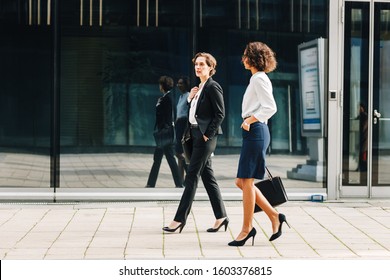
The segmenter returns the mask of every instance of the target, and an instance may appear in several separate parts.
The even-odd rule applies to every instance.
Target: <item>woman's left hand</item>
[[[203,138],[206,143],[209,139],[209,138],[204,135],[203,134]]]

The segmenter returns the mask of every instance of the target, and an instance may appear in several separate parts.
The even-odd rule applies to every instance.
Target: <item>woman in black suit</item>
[[[155,125],[158,130],[168,126],[172,126],[174,121],[173,104],[173,99],[171,95],[171,91],[174,85],[174,82],[172,78],[167,76],[161,76],[159,79],[159,86],[160,90],[163,94],[163,96],[159,98],[156,107],[156,121]],[[176,187],[182,187],[182,180],[180,176],[178,168],[174,155],[174,144],[170,145],[167,145],[163,147],[156,147],[154,154],[154,160],[149,176],[146,187],[151,188],[155,187],[163,155],[165,154],[168,163],[173,177],[174,181]]]
[[[162,229],[170,233],[179,230],[180,233],[184,227],[192,205],[198,183],[199,177],[201,177],[209,197],[216,220],[213,227],[206,230],[209,232],[215,232],[225,225],[225,232],[229,222],[218,184],[214,176],[211,164],[211,155],[214,151],[216,147],[218,134],[222,134],[221,124],[224,118],[225,114],[223,95],[223,91],[220,85],[210,77],[216,73],[215,69],[217,64],[215,59],[211,54],[205,53],[197,53],[193,59],[196,76],[200,78],[200,85],[191,89],[188,99],[189,107],[190,105],[188,127],[193,142],[192,152],[185,179],[183,184],[185,188],[180,201],[174,220],[167,226]]]

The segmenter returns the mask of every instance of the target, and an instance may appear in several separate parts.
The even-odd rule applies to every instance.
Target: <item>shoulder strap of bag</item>
[[[267,167],[265,167],[269,178],[270,178],[272,181],[273,177],[271,173]]]

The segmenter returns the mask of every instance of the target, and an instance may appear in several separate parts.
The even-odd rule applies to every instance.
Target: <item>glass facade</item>
[[[1,83],[0,96],[0,187],[48,187],[50,182],[50,150],[51,104],[53,89],[53,30],[51,25],[46,22],[47,18],[39,17],[31,11],[37,10],[36,6],[29,5],[29,1],[0,1],[0,79]]]
[[[387,187],[390,183],[390,176],[388,171],[390,168],[390,122],[389,113],[387,113],[387,109],[390,102],[390,82],[388,78],[390,74],[390,61],[389,57],[390,51],[390,3],[375,3],[375,7],[374,11],[375,15],[374,48],[374,60],[373,103],[373,161],[372,165],[373,183],[375,185]]]
[[[389,141],[390,137],[389,122],[386,113],[386,108],[390,101],[389,97],[388,82],[389,66],[388,56],[389,50],[389,24],[390,3],[375,3],[374,15],[374,37],[372,83],[370,79],[369,47],[370,23],[370,3],[360,3],[352,2],[346,4],[346,25],[345,29],[350,31],[345,33],[345,56],[344,60],[345,70],[344,88],[345,88],[344,112],[343,171],[343,186],[366,186],[370,183],[368,175],[369,171],[369,159],[372,158],[372,186],[387,186],[390,181],[387,170],[389,169]],[[372,87],[372,101],[370,101],[371,85]],[[371,141],[372,148],[368,147]]]
[[[350,131],[343,139],[343,185],[367,185],[367,155],[368,119],[368,91],[369,85],[368,80],[369,29],[369,3],[361,3],[351,2],[346,5],[346,25],[345,29],[350,31],[345,33],[345,54],[344,58],[345,72],[344,86],[345,90],[344,109],[344,131]]]
[[[277,53],[278,69],[269,75],[273,83],[278,112],[269,123],[272,137],[271,146],[272,153],[287,155],[307,155],[306,138],[301,136],[300,105],[297,46],[301,43],[328,36],[328,0],[76,0],[58,1],[54,0],[0,0],[0,126],[0,187],[17,186],[49,187],[53,185],[50,178],[58,171],[62,187],[104,187],[110,184],[109,170],[124,175],[120,187],[132,185],[120,169],[114,166],[100,166],[101,178],[99,185],[88,184],[89,169],[96,166],[96,161],[74,163],[74,158],[92,152],[95,156],[126,152],[130,161],[133,153],[150,154],[154,148],[153,130],[155,118],[155,105],[159,94],[157,81],[160,75],[170,75],[176,80],[183,75],[190,76],[192,86],[197,83],[190,60],[197,51],[205,51],[213,54],[218,62],[215,78],[223,87],[226,107],[226,118],[223,123],[224,134],[220,137],[217,151],[221,154],[238,153],[241,143],[240,116],[242,96],[250,77],[241,64],[242,52],[249,41],[259,40],[268,44]],[[53,138],[58,137],[60,162],[52,161],[56,153]],[[29,174],[17,174],[20,165],[29,165]],[[84,183],[73,181],[74,177],[83,178]],[[24,160],[26,154],[35,160]],[[145,181],[147,174],[139,174]]]

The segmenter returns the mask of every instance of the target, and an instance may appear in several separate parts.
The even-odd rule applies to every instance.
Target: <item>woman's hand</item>
[[[203,138],[206,143],[209,139],[209,138],[204,135],[203,134]]]
[[[200,89],[196,86],[192,88],[189,94],[188,98],[192,100],[195,96],[196,94],[199,90]]]
[[[247,131],[251,130],[250,129],[250,125],[245,119],[241,125],[241,128]]]

